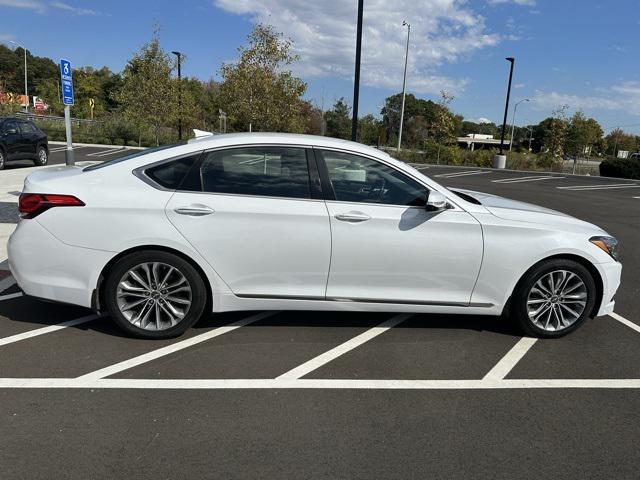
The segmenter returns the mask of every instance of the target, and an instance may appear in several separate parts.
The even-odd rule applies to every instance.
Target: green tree
[[[145,130],[151,130],[155,139],[155,143],[159,146],[162,127],[175,121],[177,106],[177,82],[172,80],[171,76],[174,66],[172,61],[168,54],[161,48],[157,28],[150,42],[144,45],[127,64],[123,73],[123,85],[115,98],[122,105],[124,114],[128,121],[134,125],[138,133],[139,139]]]
[[[220,103],[233,122],[236,129],[245,130],[265,131],[304,132],[305,122],[301,109],[301,99],[307,88],[306,83],[293,75],[289,68],[299,58],[291,53],[292,43],[268,25],[258,24],[248,36],[248,44],[239,48],[239,60],[235,63],[223,64],[220,71],[223,81],[220,86]]]
[[[587,118],[582,111],[577,111],[572,117],[569,122],[567,130],[567,134],[565,140],[565,152],[569,155],[575,158],[579,157],[587,153],[596,143],[602,139],[603,131],[598,122],[591,118]]]
[[[326,135],[332,137],[344,139],[351,139],[351,109],[347,104],[343,98],[339,98],[334,105],[332,109],[325,112],[326,131]]]
[[[437,163],[439,163],[441,150],[443,146],[451,144],[454,139],[454,134],[456,125],[454,115],[449,111],[449,106],[455,97],[443,90],[441,93],[441,97],[435,117],[430,128],[431,136],[437,145]]]
[[[378,145],[380,141],[381,130],[382,126],[381,122],[375,118],[371,113],[358,120],[358,141],[363,144],[368,145]]]

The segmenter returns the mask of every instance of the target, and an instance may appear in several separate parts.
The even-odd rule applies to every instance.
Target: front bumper
[[[96,286],[99,273],[115,253],[67,245],[56,238],[35,219],[21,220],[8,242],[7,248],[10,269],[18,285],[27,295],[90,308],[92,293]]]
[[[597,264],[596,266],[602,278],[603,290],[602,300],[596,316],[602,316],[610,314],[614,311],[615,304],[614,297],[620,285],[622,266],[619,262],[612,261],[607,263]]]

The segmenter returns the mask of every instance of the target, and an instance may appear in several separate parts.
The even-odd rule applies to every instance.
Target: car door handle
[[[359,223],[367,221],[371,219],[371,217],[365,213],[352,211],[353,212],[340,213],[335,215],[335,218],[340,221],[343,221],[353,223]]]
[[[191,205],[192,206],[178,207],[173,210],[178,214],[197,217],[202,216],[213,214],[215,210],[209,207],[205,206]]]

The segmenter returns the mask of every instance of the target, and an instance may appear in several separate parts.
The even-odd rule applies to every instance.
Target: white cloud
[[[437,93],[443,89],[455,93],[464,89],[468,79],[450,77],[439,74],[438,67],[468,57],[480,49],[496,45],[501,37],[488,31],[483,17],[473,11],[465,0],[397,0],[390,9],[388,0],[369,0],[365,3],[362,62],[362,80],[365,85],[401,90],[407,29],[401,25],[404,19],[412,23],[409,61],[408,90],[420,93]],[[356,2],[292,0],[214,0],[214,4],[225,11],[250,17],[254,21],[269,23],[293,40],[295,51],[301,57],[296,73],[309,77],[331,76],[347,79],[352,79],[355,52],[356,18]]]
[[[74,7],[65,3],[61,2],[51,2],[51,7],[70,12],[76,15],[86,16],[85,15],[91,16],[100,15],[100,12],[94,10],[83,8]]]
[[[0,0],[0,6],[18,8],[33,10],[39,13],[43,13],[46,11],[46,7],[43,2],[36,0]]]
[[[75,7],[66,3],[56,1],[47,3],[37,0],[0,0],[0,6],[26,9],[35,11],[36,13],[43,14],[47,12],[51,8],[68,12],[77,15],[88,15],[93,16],[98,15],[102,15],[102,13],[95,10],[84,8]]]
[[[0,34],[0,42],[8,42],[16,39],[15,35],[11,34]]]
[[[536,0],[488,0],[488,3],[491,5],[505,4],[512,3],[517,5],[528,6],[535,6],[536,4]]]
[[[628,81],[603,89],[599,89],[600,95],[588,95],[584,96],[572,94],[553,92],[536,91],[532,99],[534,107],[539,110],[543,110],[552,109],[562,105],[567,105],[572,109],[579,109],[587,111],[592,110],[600,110],[623,111],[631,114],[640,116],[640,82],[632,81]]]
[[[494,123],[489,119],[484,117],[480,117],[477,121],[477,123],[482,124],[489,124]]]

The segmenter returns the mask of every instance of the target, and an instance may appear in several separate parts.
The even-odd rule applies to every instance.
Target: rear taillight
[[[19,211],[22,218],[32,218],[51,208],[58,207],[85,206],[85,203],[80,200],[76,197],[71,195],[48,194],[22,193],[19,198]]]

